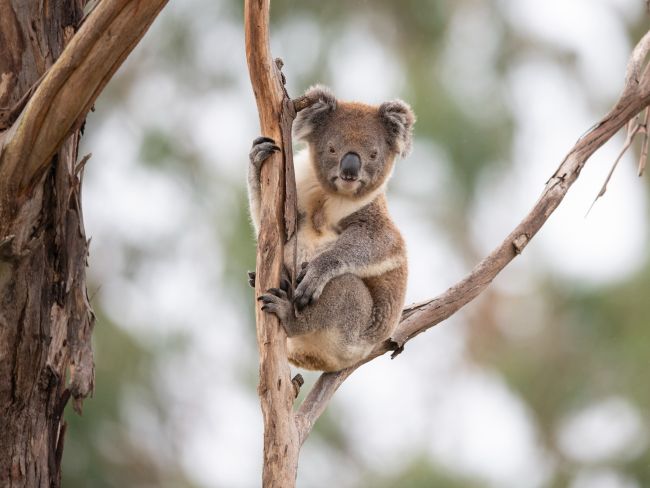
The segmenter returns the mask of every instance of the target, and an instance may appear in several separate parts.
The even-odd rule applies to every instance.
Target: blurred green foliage
[[[483,486],[480,482],[467,479],[449,471],[443,467],[435,465],[425,454],[420,457],[416,458],[409,464],[404,467],[402,471],[391,476],[386,477],[374,476],[361,483],[360,486],[378,488],[393,488],[397,487],[404,488],[438,487],[453,488],[479,488]]]
[[[74,486],[100,488],[138,486],[153,486],[169,488],[189,488],[195,485],[190,482],[177,464],[173,439],[167,439],[167,445],[157,445],[155,450],[146,447],[136,432],[132,432],[126,422],[125,403],[133,396],[150,406],[149,414],[158,412],[161,434],[164,430],[165,408],[157,391],[153,371],[156,355],[163,355],[170,350],[166,347],[156,348],[144,345],[100,313],[97,317],[97,324],[93,336],[93,343],[96,365],[96,388],[91,399],[86,400],[83,410],[83,416],[78,416],[70,409],[66,409],[65,420],[68,426],[66,436],[62,485],[68,487]]]

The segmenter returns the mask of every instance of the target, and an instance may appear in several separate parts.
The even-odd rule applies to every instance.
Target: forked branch
[[[103,0],[92,11],[56,61],[45,75],[15,122],[0,138],[0,196],[7,201],[0,201],[0,208],[16,195],[22,193],[40,177],[56,151],[72,129],[79,125],[101,91],[117,69],[142,37],[168,0]]]
[[[628,122],[626,132],[627,130],[626,139],[622,148],[614,162],[599,192],[592,203],[587,213],[588,214],[596,203],[598,199],[605,195],[609,183],[613,174],[624,154],[628,151],[637,135],[642,135],[642,139],[641,152],[638,167],[638,175],[642,176],[646,165],[648,154],[648,143],[649,139],[648,128],[648,119],[650,111],[647,107],[642,116],[639,114]]]

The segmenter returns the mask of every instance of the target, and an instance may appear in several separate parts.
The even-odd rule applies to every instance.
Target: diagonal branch
[[[24,194],[44,172],[53,156],[72,129],[79,126],[100,92],[127,56],[137,44],[168,0],[103,0],[89,15],[79,30],[47,73],[15,123],[0,139],[0,207],[14,196]]]
[[[509,235],[462,280],[434,299],[406,308],[403,313],[401,321],[392,339],[378,345],[368,357],[356,365],[336,373],[328,373],[321,375],[295,414],[300,434],[300,443],[304,442],[315,422],[322,413],[336,390],[359,366],[389,351],[394,351],[393,356],[399,354],[407,341],[448,318],[479,295],[505,267],[521,252],[558,206],[578,176],[589,157],[650,103],[650,76],[645,61],[650,49],[650,32],[648,32],[636,46],[628,63],[624,89],[614,108],[583,137],[579,139],[546,184],[545,188],[534,207]]]

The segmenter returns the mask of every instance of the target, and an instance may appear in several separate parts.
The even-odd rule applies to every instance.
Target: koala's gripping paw
[[[296,279],[297,285],[294,295],[294,302],[297,310],[300,311],[309,305],[313,304],[320,296],[324,288],[327,281],[323,279],[323,275],[314,267],[305,262],[301,266],[301,270]]]
[[[254,140],[249,156],[251,162],[255,167],[259,171],[264,161],[270,157],[275,152],[280,150],[273,139],[266,137],[259,137]]]
[[[293,315],[293,306],[290,291],[280,288],[271,288],[264,294],[260,296],[257,300],[263,303],[261,309],[266,312],[275,314],[283,325],[287,328],[287,325],[292,323]],[[283,281],[283,288],[289,282]]]
[[[255,288],[256,280],[256,272],[254,271],[248,271],[247,273],[249,286],[253,288]]]

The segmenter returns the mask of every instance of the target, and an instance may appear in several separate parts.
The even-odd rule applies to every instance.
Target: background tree
[[[0,107],[4,107],[0,113],[0,308],[0,407],[3,413],[0,424],[0,482],[5,486],[59,486],[66,425],[61,419],[68,399],[73,398],[75,410],[81,413],[82,401],[93,391],[94,373],[91,340],[94,318],[87,296],[85,275],[87,244],[81,210],[81,175],[87,158],[78,161],[78,144],[86,113],[110,77],[144,33],[165,2],[106,1],[84,18],[84,1],[78,0],[42,4],[6,1],[0,2]]]

